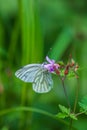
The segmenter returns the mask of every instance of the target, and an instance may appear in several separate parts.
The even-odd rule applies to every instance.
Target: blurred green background
[[[55,114],[58,112],[58,104],[66,105],[67,106],[64,93],[60,81],[57,77],[53,77],[54,81],[54,86],[52,90],[48,93],[44,94],[39,94],[35,93],[32,89],[31,84],[24,83],[15,77],[14,72],[22,66],[31,63],[43,63],[47,54],[51,58],[55,59],[57,61],[63,61],[66,63],[68,58],[71,53],[72,56],[82,69],[79,73],[79,100],[83,95],[87,94],[87,1],[85,0],[13,0],[15,1],[9,0],[0,0],[0,130],[67,130],[67,127],[58,121],[47,116],[40,114],[32,112],[25,112],[21,111],[15,112],[10,112],[4,115],[2,111],[12,108],[23,106],[38,108],[49,112]],[[71,79],[66,82],[66,86],[68,93],[69,99],[73,108],[75,97],[75,91],[77,83],[76,79]],[[73,125],[79,130],[87,130],[87,116],[81,116],[78,121],[73,122]],[[77,110],[79,109],[77,106]]]

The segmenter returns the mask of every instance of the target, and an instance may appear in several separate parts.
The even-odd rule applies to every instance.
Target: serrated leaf
[[[59,107],[62,113],[69,114],[70,113],[70,109],[65,107],[66,106],[63,106],[59,104]]]
[[[66,107],[59,104],[59,108],[61,112],[59,112],[56,116],[56,117],[64,119],[64,118],[69,117],[73,119],[73,120],[77,120],[77,118],[74,113],[70,113],[70,108],[66,108]]]
[[[79,102],[80,109],[81,113],[83,111],[85,111],[85,114],[87,114],[87,95],[83,97],[81,101],[82,102]]]
[[[77,120],[77,118],[74,113],[72,113],[68,116],[71,118],[75,120]]]
[[[68,115],[64,113],[59,112],[56,116],[59,118],[65,119],[64,118],[68,117]]]
[[[87,106],[84,104],[79,102],[79,107],[80,105],[81,110],[83,110],[87,111]]]

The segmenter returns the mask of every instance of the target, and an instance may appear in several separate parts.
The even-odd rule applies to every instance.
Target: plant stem
[[[78,84],[76,88],[76,92],[75,96],[76,94],[75,99],[74,108],[73,112],[75,113],[76,108],[78,99],[79,86],[79,81]],[[77,81],[78,81],[78,80],[77,79]]]
[[[77,113],[76,116],[78,116],[85,113],[87,111],[82,111],[84,112]]]
[[[69,103],[69,101],[67,93],[64,82],[64,79],[62,79],[62,83],[65,95],[67,103],[71,111],[70,101]],[[70,121],[69,130],[73,129],[72,128],[72,118]]]
[[[29,111],[34,112],[45,115],[46,116],[48,116],[52,118],[57,120],[65,125],[69,126],[69,123],[61,119],[57,118],[57,116],[46,111],[40,109],[29,107],[18,107],[14,108],[6,109],[0,111],[0,116],[4,116],[3,115],[15,112],[21,112],[25,111],[26,112],[31,112]],[[73,130],[77,130],[77,129],[73,127]]]
[[[46,116],[48,116],[54,119],[56,119],[60,121],[62,123],[66,125],[69,125],[68,122],[65,121],[57,118],[56,115],[52,114],[48,112],[37,108],[27,107],[18,107],[14,108],[6,109],[0,111],[0,116],[4,116],[3,115],[15,112],[19,111],[17,112],[34,112],[45,115]]]
[[[75,96],[75,100],[73,112],[74,114],[76,109],[78,99],[78,95],[79,89],[79,83],[76,88]],[[70,121],[70,125],[69,130],[72,130],[72,124],[73,120],[71,119]],[[78,80],[77,79],[77,81],[78,81]],[[79,114],[80,114],[80,113],[79,112]]]
[[[71,118],[70,121],[69,130],[72,130],[72,124],[73,120]]]
[[[67,93],[64,82],[64,80],[65,79],[61,78],[62,84],[64,91],[64,92],[68,106],[70,109],[71,110],[70,102],[69,101]]]
[[[68,106],[70,109],[71,112],[71,108],[70,104],[67,93],[64,82],[65,78],[66,77],[62,78],[60,76],[61,82],[62,80],[62,84],[64,91],[64,92]],[[73,129],[72,128],[72,118],[70,121],[69,130]]]

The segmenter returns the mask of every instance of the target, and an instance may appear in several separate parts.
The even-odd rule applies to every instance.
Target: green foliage
[[[66,107],[59,104],[59,108],[63,114],[64,113],[69,114],[70,113],[70,109],[67,109]]]
[[[70,113],[69,117],[74,120],[78,120],[74,113]]]
[[[56,115],[58,118],[62,118],[63,119],[67,117],[69,117],[74,120],[77,120],[77,118],[74,113],[72,113],[70,112],[70,108],[66,108],[65,106],[59,105],[59,108],[61,112],[60,112]]]
[[[75,78],[76,75],[75,75],[74,71],[70,70],[68,74],[67,73],[67,77],[68,79]],[[64,73],[65,69],[61,69],[60,76],[64,77],[65,76]]]
[[[23,130],[42,130],[40,129],[49,130],[54,130],[58,129],[65,130],[64,123],[67,127],[67,123],[63,122],[64,120],[61,121],[61,123],[59,122],[59,118],[63,119],[69,118],[76,119],[75,114],[71,113],[69,109],[63,106],[59,105],[60,111],[58,114],[57,120],[55,120],[55,114],[50,115],[46,117],[41,114],[45,112],[35,114],[32,110],[28,113],[23,110],[18,109],[18,113],[22,113],[16,117],[17,112],[14,107],[19,107],[24,104],[26,107],[30,106],[43,109],[52,113],[56,113],[57,109],[57,105],[60,101],[65,104],[65,98],[62,92],[60,81],[54,77],[54,86],[52,91],[47,94],[43,95],[35,94],[31,89],[31,85],[23,83],[16,79],[14,75],[15,71],[23,65],[30,63],[40,63],[44,62],[45,57],[48,53],[50,49],[49,57],[55,59],[56,61],[61,60],[66,61],[70,54],[71,54],[78,63],[83,69],[79,71],[79,85],[80,91],[79,98],[81,98],[81,95],[87,94],[87,62],[87,9],[86,4],[87,4],[86,0],[73,0],[75,1],[63,0],[14,0],[14,1],[10,0],[0,0],[0,113],[2,116],[0,119],[0,130],[16,130],[14,129]],[[73,93],[77,85],[75,81],[68,80],[67,83],[68,92],[71,105],[73,105],[73,100],[75,96]],[[80,119],[76,125],[77,129],[81,130],[83,129],[87,129],[86,120],[87,120],[83,114],[83,118]],[[80,108],[81,112],[87,114],[87,99],[85,96],[79,103]],[[71,70],[66,77],[69,79],[75,77],[75,73]],[[61,70],[61,76],[64,76],[64,70]],[[6,110],[6,116],[4,116],[4,112],[2,112]],[[8,111],[9,108],[15,109],[12,111],[10,110]],[[59,64],[64,65],[62,62]],[[48,117],[52,117],[52,121],[50,118]],[[8,115],[11,113],[11,116]],[[15,115],[12,113],[16,113]],[[79,113],[76,114],[79,115]]]
[[[87,116],[87,95],[83,97],[79,103],[80,109],[80,111],[85,113]]]
[[[75,72],[71,70],[70,70],[67,76],[68,79],[75,78],[76,76]]]
[[[0,48],[0,55],[4,57],[7,57],[7,55],[6,51],[2,48]]]
[[[57,38],[55,43],[54,44],[52,48],[52,53],[51,51],[50,57],[56,60],[60,59],[58,58],[62,56],[62,51],[63,53],[66,49],[71,43],[73,35],[73,31],[72,28],[67,27],[63,29],[60,35],[61,36],[57,36],[59,37]]]

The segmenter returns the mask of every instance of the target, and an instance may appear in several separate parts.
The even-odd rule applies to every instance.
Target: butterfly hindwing
[[[51,74],[47,71],[39,71],[35,76],[35,77],[33,85],[33,90],[39,93],[45,93],[51,90],[53,86],[53,81],[51,77]]]

